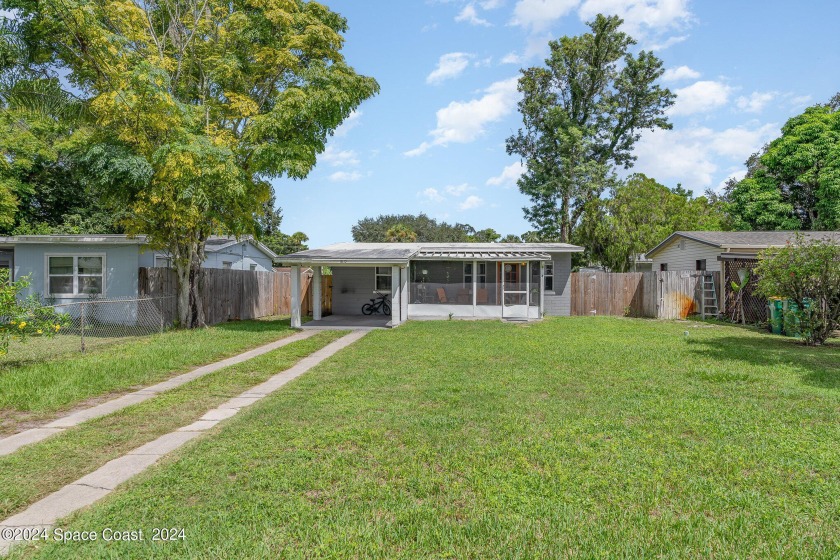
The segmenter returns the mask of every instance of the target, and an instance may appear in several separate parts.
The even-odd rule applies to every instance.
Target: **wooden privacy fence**
[[[206,324],[210,325],[233,320],[251,319],[276,315],[287,315],[291,313],[291,279],[289,269],[278,269],[268,272],[216,269],[202,269],[203,282],[201,295]],[[175,270],[170,268],[140,268],[138,285],[140,297],[177,296],[177,279]],[[301,273],[301,315],[312,315],[312,293],[311,284],[313,276],[311,270]],[[332,276],[322,276],[321,298],[323,315],[331,312],[331,296]]]
[[[703,274],[711,275],[714,281],[719,310],[723,312],[719,272],[705,272],[670,271],[662,272],[628,273],[584,272],[572,273],[570,280],[571,316],[598,315],[627,316],[672,319],[684,318],[693,313],[701,313],[704,306]]]

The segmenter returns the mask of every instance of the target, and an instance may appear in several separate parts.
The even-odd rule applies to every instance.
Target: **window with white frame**
[[[482,262],[478,262],[476,268],[476,281],[479,286],[486,284],[486,263]],[[464,286],[471,286],[473,281],[473,263],[464,263]]]
[[[171,268],[171,257],[164,255],[155,255],[154,260],[154,266],[158,268]]]
[[[481,262],[477,264],[477,284],[480,286],[485,286],[487,279],[487,263]]]
[[[554,292],[554,286],[553,281],[554,279],[553,262],[546,262],[544,266],[544,287],[545,291],[550,292]]]
[[[257,269],[257,265],[255,264],[250,264],[249,267],[250,271],[256,271]]]
[[[222,264],[222,268],[228,270],[232,269],[232,262],[230,261],[223,261]]]
[[[374,289],[377,291],[391,291],[391,286],[392,274],[391,267],[375,267],[375,284]]]
[[[47,281],[46,292],[50,295],[102,295],[105,291],[105,255],[47,255]]]

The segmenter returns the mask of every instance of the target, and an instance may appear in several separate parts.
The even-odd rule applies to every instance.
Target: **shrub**
[[[799,234],[795,241],[782,248],[772,248],[759,254],[759,263],[755,270],[758,277],[757,292],[765,297],[780,297],[790,299],[796,303],[800,329],[804,342],[811,345],[824,343],[840,325],[840,245],[830,240],[806,240]]]
[[[25,277],[13,282],[9,281],[9,269],[0,269],[0,355],[7,354],[10,341],[14,338],[24,343],[30,336],[39,336],[52,337],[69,323],[68,315],[56,313],[54,309],[43,305],[36,295],[31,295],[25,298],[20,298],[20,292],[30,285],[29,278]]]

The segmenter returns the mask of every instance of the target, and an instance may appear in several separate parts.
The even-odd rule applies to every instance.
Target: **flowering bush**
[[[803,339],[809,345],[822,344],[840,325],[840,245],[830,240],[817,240],[805,241],[800,235],[796,240],[782,248],[770,249],[760,255],[759,264],[755,270],[759,277],[757,291],[765,297],[781,297],[793,300],[796,305],[795,317],[785,317],[786,321],[798,321]]]
[[[68,325],[70,321],[66,314],[56,313],[54,309],[43,305],[37,296],[31,295],[25,298],[19,298],[19,293],[30,285],[29,278],[25,277],[13,282],[9,282],[9,270],[0,268],[0,355],[7,354],[10,341],[14,339],[24,342],[31,336],[53,336]]]

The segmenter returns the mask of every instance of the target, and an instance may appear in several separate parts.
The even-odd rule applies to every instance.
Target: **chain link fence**
[[[65,354],[84,352],[91,349],[127,340],[161,333],[173,326],[177,318],[176,296],[159,297],[92,299],[70,303],[55,304],[51,306],[62,318],[59,329],[54,336],[32,336],[24,342],[12,341],[7,354],[0,359],[0,365],[19,365],[27,362],[43,360]]]

